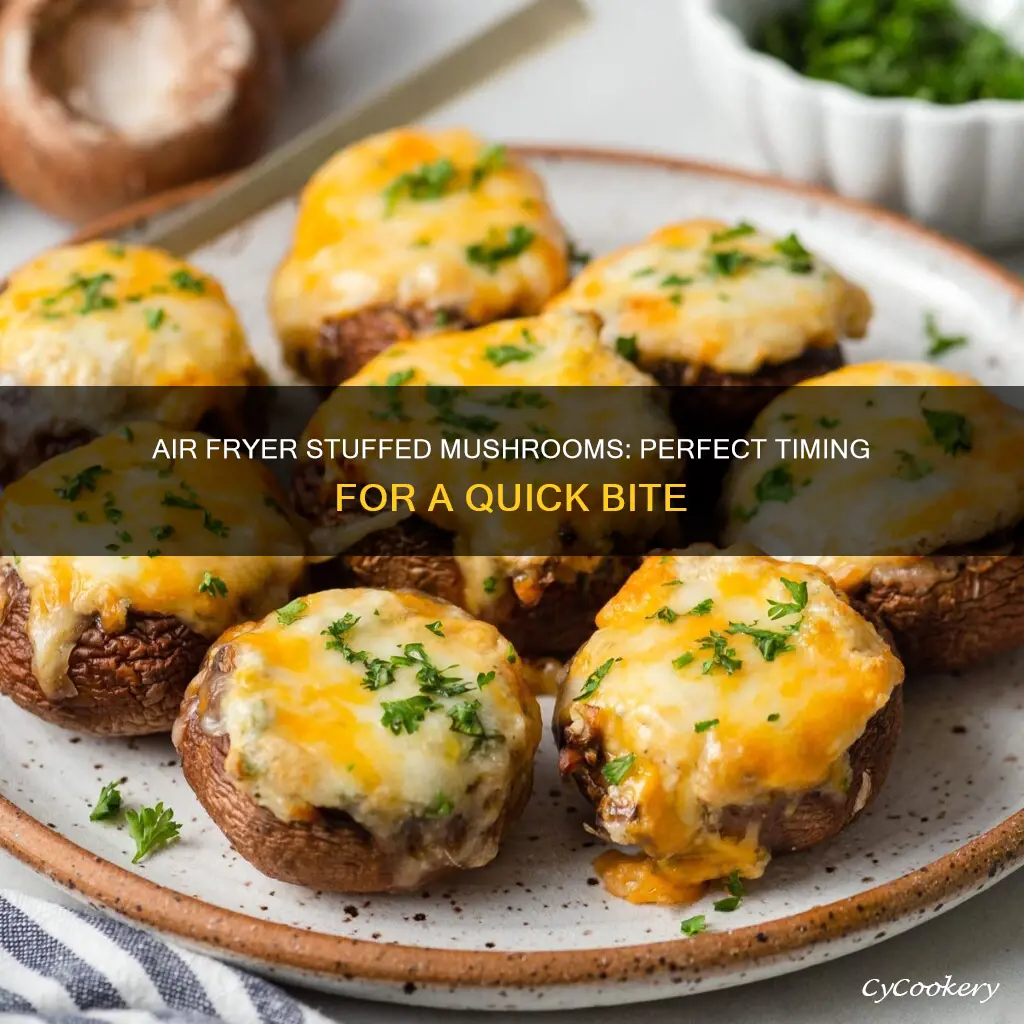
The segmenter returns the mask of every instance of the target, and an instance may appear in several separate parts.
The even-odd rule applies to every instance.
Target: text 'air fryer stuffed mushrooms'
[[[497,625],[526,656],[565,655],[575,649],[592,628],[593,616],[637,563],[631,556],[656,546],[652,539],[673,524],[663,508],[620,515],[596,505],[487,515],[471,509],[463,499],[469,488],[484,483],[514,488],[538,479],[592,485],[599,475],[608,484],[678,481],[683,467],[672,461],[500,458],[432,458],[422,461],[329,459],[300,462],[296,479],[296,507],[313,525],[311,536],[318,553],[344,552],[344,562],[362,585],[392,588],[414,587],[447,599]],[[658,400],[653,380],[599,342],[595,318],[564,311],[391,347],[333,394],[310,421],[303,441],[350,437],[429,438],[439,452],[443,441],[473,446],[521,439],[675,437],[674,427]],[[414,485],[419,498],[414,515],[403,507],[377,514],[337,512],[337,486],[344,484]],[[428,502],[438,481],[453,495],[452,508]]]
[[[640,847],[641,855],[604,854],[597,866],[609,891],[634,902],[687,902],[700,895],[702,883],[729,876],[759,878],[773,852],[803,850],[833,837],[870,803],[886,778],[901,723],[903,667],[873,626],[854,610],[822,571],[761,556],[726,554],[651,556],[596,618],[598,629],[568,666],[555,716],[562,775],[575,778],[596,809],[596,831],[612,843]]]
[[[412,889],[437,877],[488,864],[529,798],[541,723],[538,705],[526,687],[517,653],[497,630],[449,604],[415,593],[355,589],[324,592],[297,599],[264,619],[229,631],[213,648],[189,690],[173,735],[188,781],[211,816],[242,856],[271,877],[328,891],[367,892]]]
[[[367,139],[340,152],[316,174],[303,193],[292,249],[277,273],[271,291],[271,312],[289,364],[314,383],[331,386],[341,383],[391,343],[539,311],[544,302],[564,286],[568,278],[567,240],[548,204],[543,181],[515,155],[468,132],[401,129]]]
[[[101,241],[50,250],[11,274],[0,294],[0,374],[5,384],[35,389],[4,388],[0,410],[0,476],[16,477],[46,457],[133,418],[150,418],[181,429],[192,429],[208,416],[221,426],[237,426],[246,386],[263,379],[237,316],[220,285],[202,271],[159,250]]]
[[[158,438],[200,437],[166,431],[150,424],[136,424],[50,460],[7,488],[0,501],[0,587],[0,691],[31,712],[67,728],[100,734],[137,735],[170,730],[185,690],[211,642],[228,627],[286,602],[304,572],[303,541],[281,510],[282,495],[264,467],[245,461],[153,462],[150,457]],[[72,553],[47,555],[47,545],[70,547]]]
[[[638,365],[666,385],[702,385],[701,391],[679,397],[688,423],[707,433],[740,434],[778,390],[843,364],[839,341],[864,336],[872,312],[866,292],[849,282],[817,256],[807,251],[794,234],[778,240],[745,223],[735,226],[712,220],[694,220],[666,226],[643,241],[591,262],[547,308],[589,311],[601,316],[603,343],[634,354]]]
[[[1020,530],[1024,515],[1024,416],[972,378],[923,364],[882,362],[850,367],[815,379],[775,399],[751,428],[756,435],[784,432],[809,443],[841,435],[859,436],[871,446],[868,459],[753,460],[732,467],[725,490],[726,542],[751,544],[778,556],[805,556],[825,569],[847,593],[870,609],[891,631],[902,660],[913,671],[946,671],[965,668],[1024,643],[1024,561]]]

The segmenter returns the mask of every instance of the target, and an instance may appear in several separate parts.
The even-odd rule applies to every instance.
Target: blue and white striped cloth
[[[153,1021],[195,1024],[329,1024],[323,1016],[298,1002],[270,983],[169,943],[156,936],[109,919],[0,890],[0,1021],[4,1024],[73,1024],[99,1022],[122,1024],[148,1024]]]

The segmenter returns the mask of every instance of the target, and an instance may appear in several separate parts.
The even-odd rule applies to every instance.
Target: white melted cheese
[[[100,241],[50,250],[11,275],[0,297],[0,372],[8,383],[31,385],[193,386],[193,393],[151,398],[156,411],[164,401],[175,425],[193,426],[197,400],[211,401],[198,386],[246,385],[258,379],[258,372],[239,321],[220,284],[199,270],[158,250]],[[194,418],[183,422],[186,412]]]
[[[595,260],[576,277],[568,289],[549,303],[548,309],[573,309],[597,313],[603,321],[602,339],[610,346],[623,337],[635,339],[642,366],[664,361],[707,367],[722,373],[753,374],[765,366],[787,362],[814,348],[832,348],[843,338],[864,336],[872,311],[868,296],[816,256],[808,267],[777,248],[781,241],[758,231],[733,228],[719,221],[697,220],[667,226],[640,243]]]
[[[314,176],[303,194],[293,246],[275,278],[271,298],[272,315],[283,343],[301,348],[313,346],[323,322],[383,304],[461,311],[470,322],[483,323],[503,316],[533,313],[568,281],[567,239],[549,207],[543,183],[524,163],[509,153],[487,160],[496,148],[464,130],[433,131],[402,129],[369,138],[338,153]],[[488,264],[471,260],[472,246],[502,247],[519,228],[533,235],[520,253]],[[449,161],[452,177],[425,196],[402,186],[403,176],[414,175]]]
[[[27,630],[33,649],[33,672],[43,693],[51,699],[73,695],[74,690],[67,676],[68,656],[83,630],[96,621],[110,634],[124,629],[129,611],[175,616],[201,635],[213,639],[231,625],[283,603],[306,567],[302,539],[280,508],[285,500],[269,473],[258,463],[213,458],[174,464],[150,460],[158,438],[195,438],[202,444],[201,435],[177,433],[148,424],[132,424],[127,433],[112,434],[50,460],[7,488],[0,500],[0,551],[45,551],[48,537],[74,538],[80,550],[101,550],[109,545],[110,555],[5,555],[0,563],[14,568],[28,589],[30,602]],[[94,466],[103,469],[71,500],[60,495],[74,478]],[[213,555],[175,554],[197,549],[196,534],[224,549]],[[125,543],[122,534],[130,535],[135,550],[143,544],[155,557],[117,555]],[[166,506],[167,493],[194,499],[201,509]],[[206,512],[226,535],[220,537],[202,532]],[[207,574],[224,584],[224,593],[203,584]],[[263,501],[272,497],[277,508]],[[271,550],[275,555],[251,554]]]
[[[972,378],[928,365],[884,362],[853,366],[810,380],[776,398],[761,414],[751,429],[751,437],[795,436],[801,438],[862,437],[870,443],[871,458],[779,460],[777,448],[771,458],[734,464],[725,485],[724,504],[730,514],[725,533],[727,543],[748,543],[778,556],[912,556],[932,554],[945,546],[970,543],[1018,523],[1024,515],[1024,417]],[[949,451],[929,426],[924,410],[961,416],[969,435],[970,450]],[[758,500],[758,486],[766,473],[781,470],[790,476],[793,488],[781,490],[786,500]],[[865,563],[832,567],[843,574],[868,571]]]
[[[221,641],[233,650],[232,670],[212,682],[216,711],[207,715],[206,725],[231,737],[227,769],[238,785],[283,821],[307,820],[316,807],[345,811],[383,843],[398,842],[409,819],[438,820],[455,815],[467,826],[448,849],[425,849],[422,856],[464,867],[480,866],[494,857],[511,781],[529,775],[540,734],[540,711],[524,680],[522,663],[497,630],[451,605],[417,593],[357,589],[314,594],[294,602],[282,613],[233,631]],[[365,664],[332,647],[329,631],[334,623],[356,621],[339,636],[361,657],[389,662],[395,656],[424,657],[451,682],[463,681],[465,693],[430,697],[438,706],[411,723],[413,731],[383,722],[390,704],[423,698],[422,662],[394,667],[392,681],[375,690],[367,689]],[[454,730],[450,711],[471,702],[483,737]]]
[[[836,789],[839,800],[849,771],[847,752],[903,679],[903,668],[870,624],[852,609],[824,574],[810,567],[760,556],[728,554],[651,556],[597,617],[598,630],[570,663],[561,701],[562,722],[581,730],[585,711],[594,712],[606,762],[633,754],[635,761],[618,784],[609,786],[607,814],[598,818],[613,842],[638,846],[656,862],[671,867],[675,882],[698,883],[738,871],[749,878],[760,875],[769,857],[753,829],[741,838],[723,837],[717,830],[723,809],[762,805],[780,796],[794,799],[814,788]],[[788,648],[767,661],[751,636],[728,632],[736,622],[782,634]],[[771,601],[798,604],[783,580],[806,585],[806,606],[770,618]],[[723,656],[731,660],[731,671],[715,657],[713,633],[725,638]],[[579,698],[595,670],[604,675],[591,695]],[[616,806],[636,806],[636,814],[614,814]]]

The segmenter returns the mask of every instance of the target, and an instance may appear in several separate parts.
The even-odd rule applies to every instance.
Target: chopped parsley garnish
[[[165,492],[161,504],[165,507],[179,508],[187,510],[202,510],[202,506],[197,502],[195,493],[191,491],[184,496],[178,495],[172,492]]]
[[[657,619],[668,624],[675,622],[679,615],[667,606],[663,606],[654,613],[646,617],[647,620]]]
[[[720,724],[720,720],[716,718],[695,723],[694,728],[694,732],[699,734],[708,731],[716,726]]]
[[[840,420],[837,418],[833,418],[825,416],[821,416],[816,421],[817,425],[825,429],[833,429],[840,424]]]
[[[684,615],[694,617],[701,617],[707,615],[712,611],[714,604],[713,599],[709,598],[698,603]]]
[[[575,699],[578,700],[589,697],[596,691],[603,680],[608,674],[615,663],[622,659],[610,658],[589,675],[582,689]]]
[[[926,356],[931,359],[938,359],[948,352],[965,346],[970,342],[966,335],[944,335],[939,329],[935,315],[929,312],[925,316],[925,332],[929,342],[929,346],[926,352]]]
[[[157,330],[164,322],[166,318],[165,310],[161,308],[151,309],[146,311],[145,316],[147,327],[151,330]]]
[[[497,579],[493,575],[484,579],[482,586],[485,593],[488,594],[493,594],[497,587]]]
[[[410,381],[415,375],[415,370],[410,368],[405,370],[392,372],[387,378],[383,387],[383,391],[385,398],[385,410],[372,413],[372,419],[382,421],[394,420],[399,421],[408,421],[409,417],[405,414],[400,391],[401,387]]]
[[[431,163],[425,163],[414,171],[403,173],[388,186],[383,193],[387,216],[392,215],[401,200],[406,199],[419,202],[442,198],[455,178],[456,171],[451,159],[443,158]]]
[[[755,646],[766,662],[773,662],[778,654],[793,651],[793,647],[789,642],[796,628],[779,631],[773,631],[759,628],[755,625],[731,622],[727,631],[731,635],[745,635],[753,638]]]
[[[677,274],[672,274],[665,277],[660,283],[660,287],[665,288],[674,288],[683,287],[693,283],[693,279],[689,277],[684,277]]]
[[[529,248],[536,236],[534,232],[521,223],[508,229],[503,240],[498,232],[494,232],[487,241],[474,244],[466,248],[466,258],[472,264],[480,266],[489,273],[495,274],[501,263],[518,257]]]
[[[442,709],[443,705],[426,695],[419,695],[405,699],[381,703],[383,713],[381,723],[395,735],[399,735],[404,732],[411,735],[418,731],[420,723],[424,721],[427,713]]]
[[[173,809],[164,809],[163,803],[159,802],[155,807],[146,807],[137,812],[130,810],[126,812],[129,834],[136,844],[136,851],[131,863],[136,863],[165,846],[180,835],[181,825],[173,820]]]
[[[117,781],[111,782],[102,787],[98,800],[90,814],[90,821],[98,821],[110,819],[118,814],[122,805],[122,797],[118,787],[126,780],[122,778]]]
[[[175,528],[170,525],[163,524],[151,528],[150,533],[153,538],[158,541],[162,541],[171,537],[175,532]]]
[[[103,510],[106,521],[112,524],[118,524],[123,518],[123,513],[115,504],[116,500],[113,492],[106,492],[104,503]]]
[[[708,273],[713,276],[735,276],[743,269],[758,262],[756,258],[738,250],[731,250],[719,252],[712,252],[709,257]]]
[[[403,655],[391,658],[391,666],[419,666],[416,677],[421,689],[425,693],[451,697],[459,695],[470,689],[471,685],[458,677],[446,675],[455,665],[440,670],[431,660],[422,644],[410,643],[403,646]]]
[[[608,783],[614,785],[620,784],[629,773],[635,761],[635,754],[629,753],[607,762],[601,769],[601,774]]]
[[[471,191],[476,190],[489,175],[506,167],[507,163],[507,147],[501,144],[495,144],[487,147],[482,151],[476,164],[471,171],[469,187]]]
[[[767,722],[773,723],[779,721],[782,716],[778,713],[772,713],[767,716]]]
[[[226,538],[230,532],[230,528],[222,521],[212,516],[208,510],[203,509],[203,528],[221,538]]]
[[[450,800],[442,791],[438,791],[433,801],[424,810],[423,817],[430,819],[436,819],[450,816],[453,811],[453,806]]]
[[[899,460],[897,467],[892,475],[897,478],[912,482],[920,480],[930,475],[934,470],[934,466],[930,463],[903,449],[896,449],[895,454]]]
[[[774,245],[774,249],[788,260],[788,267],[791,273],[798,274],[810,274],[814,268],[814,259],[811,253],[804,247],[795,233],[792,233]]]
[[[225,582],[219,577],[213,575],[208,571],[206,571],[198,589],[199,593],[205,593],[215,597],[223,598],[227,596],[228,592],[228,588]]]
[[[301,598],[297,598],[276,611],[276,614],[279,625],[286,627],[295,623],[306,611],[308,606],[306,601]]]
[[[973,446],[973,430],[969,421],[961,414],[951,411],[933,410],[922,407],[922,412],[932,437],[942,448],[945,453],[954,456],[960,452],[969,452]]]
[[[483,689],[492,682],[493,682],[496,676],[496,672],[492,670],[486,673],[478,673],[476,683],[478,689]]]
[[[532,359],[536,353],[530,350],[507,344],[499,346],[493,346],[485,348],[485,357],[496,367],[501,367],[514,362],[523,362]]]
[[[791,602],[780,602],[768,598],[769,612],[769,619],[776,620],[790,614],[795,614],[805,609],[808,601],[808,587],[806,582],[796,582],[781,577],[781,582],[790,595]]]
[[[567,257],[570,263],[579,266],[584,266],[590,263],[593,258],[592,254],[579,248],[575,242],[571,238],[568,244],[567,253]]]
[[[506,661],[510,664],[514,664],[517,662],[518,658],[517,654],[512,644],[510,643],[507,648],[506,655]]]
[[[793,475],[785,465],[779,465],[767,471],[758,482],[755,488],[755,496],[759,504],[772,501],[785,503],[790,501],[795,494]]]
[[[639,269],[631,275],[634,278],[641,278],[654,275],[656,273],[656,269],[650,265]]]
[[[458,702],[447,710],[447,715],[451,723],[450,728],[453,732],[472,737],[478,740],[489,738],[478,713],[483,706],[479,700]]]
[[[728,638],[719,631],[711,631],[709,635],[699,639],[700,650],[712,651],[711,657],[703,662],[702,671],[704,675],[711,674],[716,668],[721,669],[730,675],[742,667],[742,661],[736,657],[736,650],[728,645]]]
[[[68,501],[76,501],[83,491],[95,492],[98,479],[104,475],[108,475],[111,471],[100,465],[93,465],[73,476],[62,475],[64,486],[53,490],[62,499]]]
[[[621,356],[631,362],[636,362],[639,355],[638,338],[636,334],[629,336],[621,336],[617,337],[614,344],[616,352]]]
[[[695,660],[693,654],[689,652],[686,652],[672,660],[672,665],[676,670],[681,669],[691,664]]]
[[[740,905],[745,894],[744,886],[737,870],[733,870],[726,880],[725,886],[729,896],[718,900],[713,905],[715,910],[721,912],[731,912],[736,910]]]
[[[193,274],[186,268],[181,268],[170,276],[171,281],[179,290],[199,295],[205,294],[206,286],[205,280]]]
[[[740,222],[737,226],[712,234],[710,241],[715,244],[755,234],[756,230],[754,226],[746,222]]]
[[[687,937],[692,937],[705,931],[706,929],[706,917],[702,913],[691,917],[682,921],[680,928],[682,934]]]
[[[442,621],[438,620],[434,622],[426,624],[425,628],[427,629],[435,635],[439,637],[445,637]]]

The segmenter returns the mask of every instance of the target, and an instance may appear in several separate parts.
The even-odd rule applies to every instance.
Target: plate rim
[[[0,849],[64,889],[133,922],[226,957],[257,962],[271,968],[350,981],[487,989],[594,985],[692,979],[725,974],[897,922],[949,908],[1018,867],[1024,854],[1024,809],[927,865],[888,882],[797,914],[733,930],[626,946],[525,952],[450,949],[384,943],[323,933],[263,920],[214,905],[157,884],[77,845],[0,794]],[[948,253],[994,281],[1024,304],[1024,281],[966,245],[940,235],[890,211],[813,186],[702,162],[637,150],[550,144],[517,144],[510,148],[529,158],[654,167],[720,179],[806,198],[872,220]],[[209,193],[225,179],[198,183],[154,197],[81,227],[68,242],[82,242],[118,232]]]

